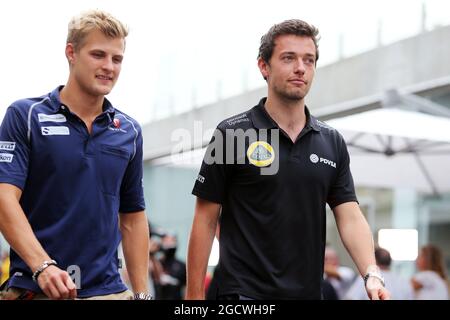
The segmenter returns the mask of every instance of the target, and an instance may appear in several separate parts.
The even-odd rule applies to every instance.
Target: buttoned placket
[[[107,126],[111,119],[110,115],[106,112],[102,112],[99,116],[96,117],[92,124],[92,130],[90,134],[84,121],[79,118],[76,114],[72,113],[68,107],[64,105],[61,105],[61,108],[64,114],[68,117],[68,121],[75,120],[72,124],[83,137],[84,141],[84,155],[90,157],[94,156],[97,148],[94,141],[95,136],[98,134],[99,128],[97,124],[102,121],[103,118],[107,117]]]

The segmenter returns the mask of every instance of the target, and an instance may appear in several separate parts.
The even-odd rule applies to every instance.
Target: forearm
[[[187,262],[187,276],[186,299],[205,299],[204,284],[208,261],[215,233],[217,222],[217,216],[210,218],[205,215],[196,214],[194,220],[189,240]]]
[[[374,255],[374,250],[373,237],[369,226],[367,222],[356,203],[354,205],[350,205],[342,214],[335,214],[337,226],[343,243],[356,265],[361,275],[363,275],[368,271],[368,267],[377,268]]]
[[[373,300],[385,300],[390,298],[390,294],[385,288],[380,278],[379,269],[376,264],[374,252],[373,238],[370,228],[359,207],[355,202],[350,202],[339,205],[333,209],[335,216],[339,232],[343,243],[358,268],[361,275],[364,275],[368,272],[372,272],[373,276],[368,278],[365,287],[369,298]]]
[[[122,236],[122,246],[128,274],[132,288],[134,292],[142,292],[149,293],[148,283],[149,249],[149,234],[147,218],[144,211],[136,213],[122,214],[120,216],[120,225]]]
[[[13,249],[23,260],[33,272],[41,265],[43,261],[51,259],[37,239],[20,205],[18,200],[20,197],[20,191],[18,188],[15,192],[11,192],[11,187],[4,188],[3,184],[0,188],[0,231]]]

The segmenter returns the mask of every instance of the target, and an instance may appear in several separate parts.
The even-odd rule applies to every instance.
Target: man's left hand
[[[390,300],[390,294],[388,290],[384,287],[379,279],[374,277],[368,277],[366,285],[366,289],[368,296],[371,300]]]

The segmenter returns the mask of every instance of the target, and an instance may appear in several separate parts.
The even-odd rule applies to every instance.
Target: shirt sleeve
[[[226,139],[225,134],[221,129],[217,128],[214,133],[212,138],[208,146],[202,163],[200,171],[195,182],[192,194],[200,198],[220,204],[223,204],[226,194],[227,186],[229,182],[229,178],[231,166],[226,164]]]
[[[29,159],[30,149],[30,145],[27,136],[27,123],[26,116],[21,115],[12,105],[7,110],[4,118],[0,127],[0,183],[8,183],[14,185],[23,190],[27,179]]]
[[[337,176],[334,182],[329,191],[327,201],[331,209],[343,203],[350,202],[358,202],[355,191],[354,184],[350,168],[350,158],[346,144],[343,138],[339,134],[340,141],[339,145],[340,145],[339,151],[341,155],[340,166],[339,164]]]
[[[136,141],[136,153],[128,165],[122,183],[120,193],[120,207],[119,211],[122,213],[130,213],[145,210],[145,203],[143,189],[143,140],[140,126],[135,126],[138,130]]]

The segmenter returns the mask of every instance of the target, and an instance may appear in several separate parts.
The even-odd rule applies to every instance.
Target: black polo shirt
[[[250,110],[220,123],[210,144],[192,193],[199,197],[222,205],[220,244],[220,265],[219,294],[239,294],[258,299],[320,299],[324,251],[326,236],[326,202],[332,208],[343,203],[357,200],[349,167],[349,155],[343,137],[335,130],[311,116],[306,108],[307,124],[294,143],[265,111],[265,97],[259,104]],[[238,146],[237,133],[248,132],[244,148]],[[218,135],[222,136],[224,143],[220,150]],[[272,166],[275,170],[271,174],[263,173]],[[216,156],[216,162],[212,163],[208,155]],[[256,137],[252,136],[251,132],[257,132]]]

